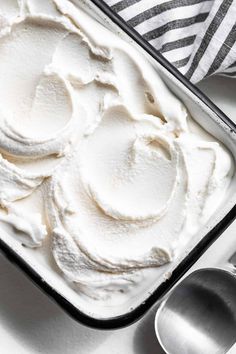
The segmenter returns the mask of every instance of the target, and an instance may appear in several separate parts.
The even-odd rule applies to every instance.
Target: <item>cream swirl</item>
[[[0,202],[5,211],[0,214],[0,223],[18,230],[19,240],[30,247],[39,247],[46,235],[44,212],[48,221],[47,231],[53,240],[53,254],[58,266],[68,280],[89,297],[101,299],[111,297],[118,292],[128,292],[140,279],[143,269],[161,266],[171,261],[182,251],[181,244],[197,232],[209,218],[221,201],[232,177],[233,163],[231,156],[222,144],[194,124],[182,104],[169,91],[149,62],[132,47],[105,29],[94,20],[65,0],[44,1],[22,0],[11,6],[5,1],[1,8],[0,55],[0,150],[2,154],[0,161]],[[19,210],[21,199],[26,203],[38,189],[43,203],[41,214]]]

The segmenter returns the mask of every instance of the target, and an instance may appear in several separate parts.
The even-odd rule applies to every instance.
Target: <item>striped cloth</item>
[[[106,3],[126,21],[131,26],[138,32],[189,79],[195,83],[208,76],[215,74],[221,74],[236,78],[236,0],[105,0]]]

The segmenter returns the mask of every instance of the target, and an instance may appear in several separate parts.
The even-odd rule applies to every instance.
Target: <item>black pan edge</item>
[[[190,268],[216,239],[223,233],[236,217],[236,204],[230,211],[197,245],[185,258],[172,273],[171,277],[159,286],[146,300],[133,310],[123,315],[108,319],[97,319],[87,315],[78,309],[61,295],[40,276],[33,268],[2,240],[0,240],[0,250],[8,259],[25,273],[32,281],[67,313],[75,320],[89,327],[104,330],[109,330],[116,329],[128,326],[140,319],[151,307],[163,297]]]
[[[184,259],[173,272],[170,278],[160,285],[146,300],[133,310],[123,315],[108,319],[97,319],[89,316],[79,310],[62,296],[52,287],[26,262],[12,249],[2,240],[0,240],[0,249],[5,256],[14,264],[24,272],[31,280],[53,300],[66,312],[77,321],[89,327],[104,330],[109,330],[121,328],[130,325],[139,319],[173,287],[175,283],[179,280],[210,246],[223,232],[233,221],[236,217],[236,205],[235,205],[222,220],[211,230],[205,236]],[[230,128],[230,130],[236,133],[236,125],[206,96],[195,86],[188,80],[173,66],[132,28],[128,26],[124,20],[120,16],[116,14],[101,0],[89,0],[95,5],[127,34],[149,54],[175,77],[218,116],[220,120]]]

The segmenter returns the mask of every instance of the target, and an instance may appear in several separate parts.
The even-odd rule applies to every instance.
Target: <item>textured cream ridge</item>
[[[233,172],[234,164],[230,154],[223,145],[194,123],[181,102],[169,91],[149,62],[132,47],[104,28],[94,20],[65,0],[28,0],[14,1],[2,0],[0,6],[0,200],[2,208],[0,223],[10,227],[22,243],[29,247],[40,247],[47,234],[52,238],[52,253],[59,268],[67,279],[80,292],[94,299],[107,299],[119,292],[126,293],[140,281],[141,269],[160,266],[172,261],[176,256],[183,241],[190,238],[203,226],[219,205],[229,185]],[[39,190],[42,206],[40,213],[24,208],[24,204]]]

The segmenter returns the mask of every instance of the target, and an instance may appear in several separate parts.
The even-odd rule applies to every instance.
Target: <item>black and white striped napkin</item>
[[[105,0],[106,3],[136,30],[159,51],[190,80],[195,83],[210,75],[217,74],[221,74],[236,78],[236,0]]]

